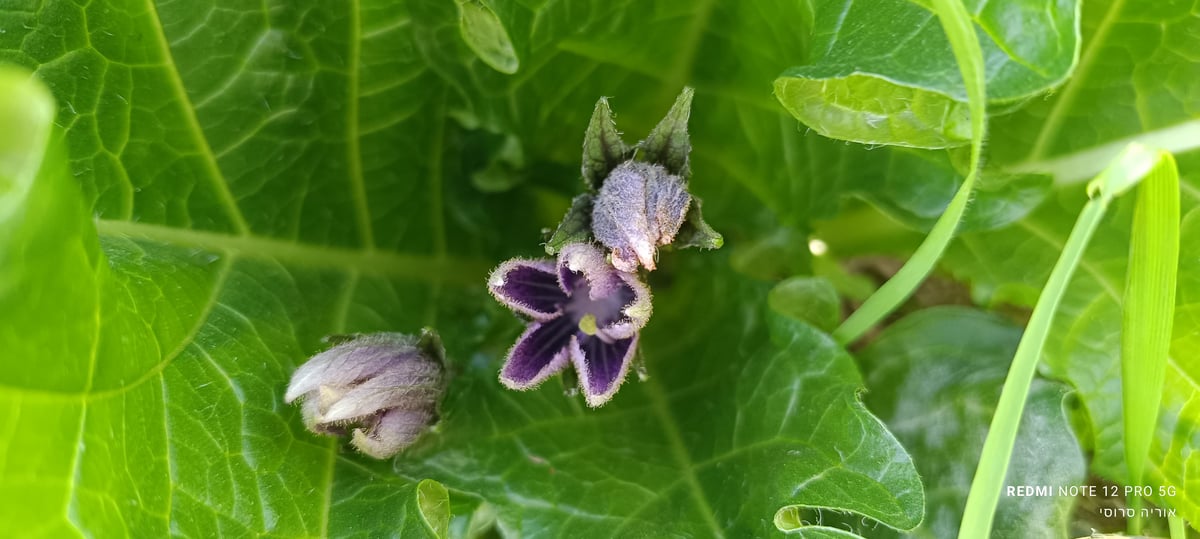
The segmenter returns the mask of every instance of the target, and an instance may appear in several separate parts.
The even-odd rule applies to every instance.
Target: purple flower
[[[559,253],[557,262],[515,259],[507,261],[494,270],[488,280],[488,288],[500,302],[531,319],[528,327],[509,352],[500,374],[500,381],[507,387],[518,390],[530,389],[572,364],[578,374],[581,388],[589,405],[595,407],[605,404],[616,392],[626,376],[635,353],[639,330],[646,324],[651,313],[650,292],[635,274],[618,271],[606,261],[604,253],[592,245],[577,243],[564,246]]]

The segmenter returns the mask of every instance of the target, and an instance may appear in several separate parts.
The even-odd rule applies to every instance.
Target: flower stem
[[[842,324],[832,335],[842,344],[853,342],[893,311],[914,292],[931,271],[948,245],[967,207],[979,169],[983,140],[986,130],[986,95],[983,57],[970,15],[960,0],[934,0],[934,5],[952,48],[964,81],[970,113],[972,134],[970,160],[970,171],[958,191],[921,245],[901,269]]]

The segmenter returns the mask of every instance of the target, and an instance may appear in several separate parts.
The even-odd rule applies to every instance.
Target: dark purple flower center
[[[615,287],[613,291],[606,295],[593,299],[591,292],[591,286],[581,273],[571,272],[575,286],[566,303],[561,306],[563,313],[581,330],[588,334],[596,334],[597,328],[609,325],[624,317],[623,309],[634,300],[635,294],[631,287],[623,283]]]

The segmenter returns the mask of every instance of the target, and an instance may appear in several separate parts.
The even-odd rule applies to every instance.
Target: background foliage
[[[954,392],[893,396],[878,372],[962,368],[986,344],[998,362],[1015,340],[1011,324],[973,311],[929,314],[897,325],[861,354],[865,372],[821,330],[767,311],[768,285],[793,274],[830,273],[828,261],[883,251],[902,254],[909,228],[926,229],[954,194],[966,162],[955,121],[965,104],[953,57],[926,3],[893,1],[875,11],[844,1],[483,1],[194,2],[21,0],[0,5],[0,60],[34,70],[58,104],[48,135],[0,139],[0,156],[42,154],[32,168],[0,167],[0,529],[5,535],[468,535],[492,525],[510,535],[759,536],[794,529],[813,537],[896,528],[936,535],[960,502],[961,480],[942,485],[930,462],[954,457],[949,474],[973,469],[974,454],[947,454],[940,444],[987,424]],[[968,1],[988,62],[992,118],[983,183],[944,265],[982,307],[1031,306],[1084,198],[1081,184],[1132,136],[1178,152],[1186,212],[1196,205],[1200,103],[1200,10],[1194,2]],[[588,411],[554,380],[532,394],[502,391],[495,373],[520,324],[482,290],[487,269],[506,257],[540,255],[543,228],[555,225],[579,187],[579,146],[596,98],[608,95],[629,140],[644,136],[685,85],[694,86],[692,187],[727,244],[722,251],[668,253],[653,280],[656,314],[644,333],[647,382],[631,381],[605,409]],[[395,462],[373,462],[303,430],[297,410],[281,404],[287,377],[331,333],[416,330],[424,324],[441,329],[455,373],[439,432]],[[1045,448],[1016,460],[1022,471],[1052,467],[1063,477],[1079,478],[1078,447],[1059,406],[1063,386],[1077,389],[1091,471],[1120,482],[1119,309],[1129,215],[1119,207],[1095,241],[1065,301],[1044,360],[1046,382],[1027,414],[1050,427]],[[1200,341],[1197,217],[1189,213],[1183,227],[1178,304],[1163,416],[1151,458],[1154,481],[1178,486],[1184,494],[1172,501],[1192,521],[1200,518],[1194,448]],[[818,132],[888,147],[848,144],[806,130],[777,78],[784,73],[799,83],[826,82],[804,110],[831,111],[830,126],[905,125],[881,138],[828,129],[798,114]],[[909,399],[926,398],[961,414],[961,429],[921,441]],[[845,100],[850,91],[884,104],[907,99],[922,106],[880,110]],[[1065,531],[1070,500],[1058,500],[1043,521]],[[805,244],[815,229],[830,244],[831,254],[814,261]],[[939,341],[958,324],[982,337],[958,346]],[[908,122],[904,113],[934,111],[951,122]],[[996,371],[980,367],[979,387],[993,387]],[[908,42],[893,35],[898,20],[911,20]],[[863,198],[894,220],[869,218]],[[845,81],[849,65],[866,77]]]

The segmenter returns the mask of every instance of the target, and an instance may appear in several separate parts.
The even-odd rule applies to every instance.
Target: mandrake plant
[[[1200,518],[1196,396],[1200,381],[1200,220],[1196,216],[1200,113],[1196,7],[1188,2],[907,0],[518,2],[503,0],[218,3],[41,0],[0,4],[0,535],[7,537],[242,536],[313,537],[1080,537],[1094,533],[1183,538]]]

